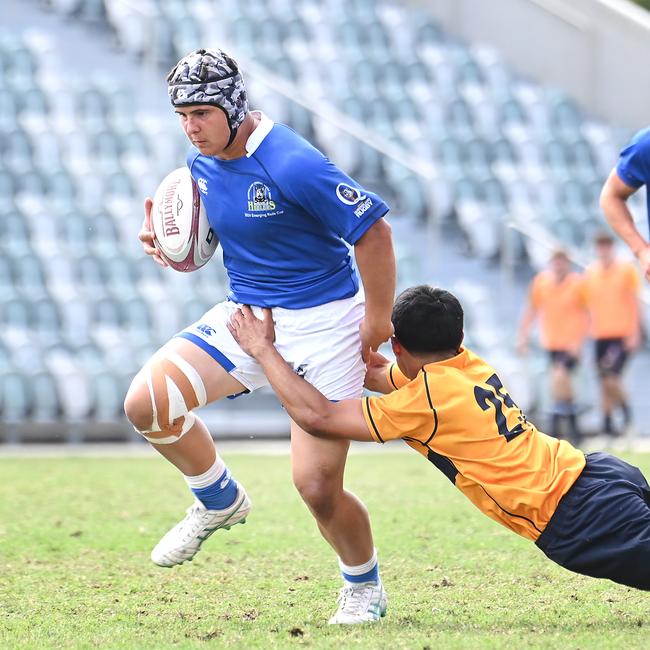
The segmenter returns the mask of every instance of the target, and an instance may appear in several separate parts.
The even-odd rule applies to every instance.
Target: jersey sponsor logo
[[[274,211],[276,208],[276,204],[272,199],[271,192],[268,186],[259,181],[256,181],[249,186],[247,194],[248,200],[248,210],[252,212],[263,212]]]
[[[199,324],[196,329],[202,332],[203,334],[207,336],[211,336],[215,334],[215,329],[210,326],[206,324]]]
[[[354,215],[359,218],[373,205],[371,198],[367,197],[365,201],[358,206],[354,211]]]
[[[336,194],[340,201],[347,205],[355,205],[366,199],[365,195],[361,194],[360,190],[346,183],[338,183],[336,190]]]
[[[295,374],[299,376],[299,377],[303,377],[306,375],[307,369],[304,364],[300,365],[294,369]]]
[[[204,195],[208,195],[208,188],[206,179],[202,177],[200,177],[197,182],[199,189]]]

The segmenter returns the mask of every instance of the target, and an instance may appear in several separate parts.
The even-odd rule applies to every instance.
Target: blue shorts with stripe
[[[650,486],[639,469],[607,453],[598,452],[586,455],[586,466],[574,484],[561,500],[549,523],[535,543],[553,561],[571,571],[598,578],[604,578],[643,590],[650,590]]]

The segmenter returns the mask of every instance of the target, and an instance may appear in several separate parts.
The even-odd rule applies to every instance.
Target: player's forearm
[[[383,219],[379,219],[362,237],[355,246],[355,257],[365,292],[366,310],[366,318],[373,320],[389,322],[392,310],[395,295],[396,279],[396,266],[390,225]]]
[[[627,188],[613,171],[604,186],[600,198],[600,205],[607,220],[612,228],[630,248],[635,255],[648,246],[647,242],[637,229],[626,201],[633,192],[633,188]]]
[[[648,243],[637,229],[632,216],[626,203],[621,199],[616,197],[612,197],[601,202],[601,206],[608,222],[614,230],[636,255],[648,245]]]
[[[324,435],[328,433],[326,423],[331,415],[330,411],[334,408],[334,404],[328,400],[315,388],[305,380],[297,375],[273,346],[270,345],[255,355],[256,359],[261,366],[272,388],[292,419],[304,430],[315,435]]]

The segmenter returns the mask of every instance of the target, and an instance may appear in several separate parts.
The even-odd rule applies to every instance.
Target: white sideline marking
[[[21,457],[36,458],[52,458],[73,457],[100,458],[161,457],[149,445],[134,443],[104,443],[68,444],[63,443],[50,445],[36,444],[14,444],[0,445],[0,459]],[[290,455],[290,440],[249,440],[239,441],[233,440],[223,441],[215,440],[218,451],[225,456],[229,454],[272,455]],[[386,447],[390,448],[388,453],[413,453],[408,446],[398,441],[380,445],[376,443],[364,443],[352,442],[350,453],[354,455],[368,453],[387,453]]]

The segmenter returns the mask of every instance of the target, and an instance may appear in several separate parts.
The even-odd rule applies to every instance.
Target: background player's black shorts
[[[600,452],[587,455],[586,467],[568,492],[564,495],[549,523],[536,542],[537,546],[552,560],[565,568],[584,575],[607,579],[643,590],[650,590],[650,487],[639,469],[609,454]]]
[[[628,353],[625,347],[623,338],[604,338],[595,340],[595,350],[597,367],[601,375],[612,374],[620,374],[624,367],[628,358]]]
[[[555,364],[559,364],[563,366],[568,371],[573,370],[577,364],[578,359],[573,355],[569,352],[564,350],[550,350],[548,351],[551,363]]]

